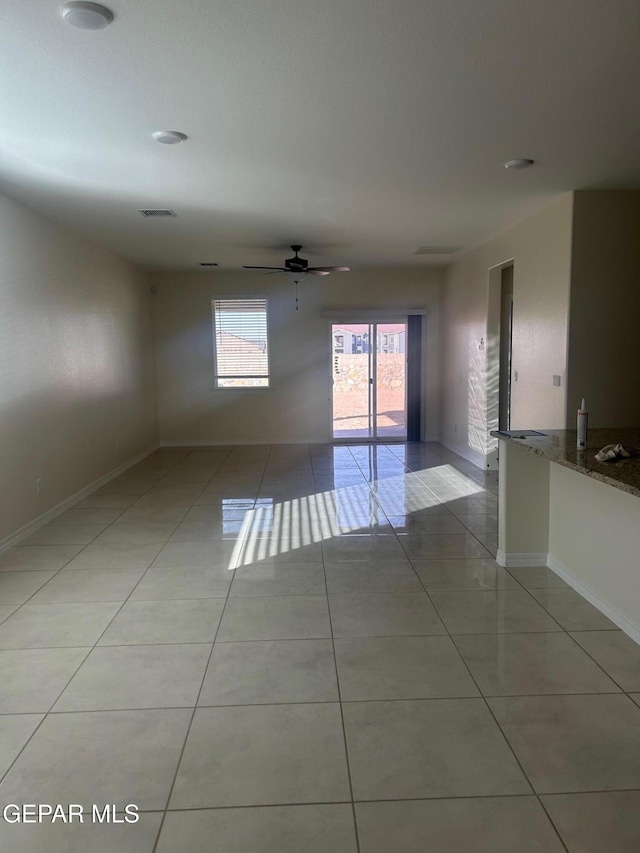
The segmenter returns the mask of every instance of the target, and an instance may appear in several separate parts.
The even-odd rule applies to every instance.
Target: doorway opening
[[[333,440],[407,440],[407,322],[375,323],[333,323],[331,329],[331,366],[333,385],[332,434]]]
[[[513,311],[513,276],[514,266],[510,265],[501,269],[501,297],[500,320],[500,351],[499,374],[499,430],[509,430],[511,425],[512,349]]]
[[[485,469],[498,470],[498,439],[490,434],[497,429],[510,429],[514,420],[513,393],[512,385],[518,378],[517,370],[514,370],[512,354],[513,350],[515,263],[512,258],[488,269],[488,293],[486,339],[485,386],[485,421],[483,427],[484,437]]]

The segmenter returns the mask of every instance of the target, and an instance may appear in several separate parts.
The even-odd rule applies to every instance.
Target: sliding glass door
[[[407,324],[403,323],[380,323],[373,325],[376,344],[374,352],[374,372],[375,380],[373,387],[375,391],[374,412],[374,438],[387,438],[406,439],[407,429],[406,406]]]
[[[407,323],[391,323],[333,323],[331,330],[331,349],[333,388],[333,439],[338,440],[407,439],[406,396]]]

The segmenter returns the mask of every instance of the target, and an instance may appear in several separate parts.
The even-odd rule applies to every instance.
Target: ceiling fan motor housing
[[[298,257],[298,253],[302,247],[299,245],[292,245],[291,247],[295,254],[294,258],[285,259],[285,266],[288,270],[295,271],[301,271],[307,269],[309,263],[308,260]]]

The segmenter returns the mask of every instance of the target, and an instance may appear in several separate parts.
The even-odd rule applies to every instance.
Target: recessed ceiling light
[[[162,144],[171,145],[178,144],[186,140],[187,136],[181,132],[168,130],[170,131],[157,131],[152,134],[153,138],[158,142]]]
[[[505,168],[515,170],[519,170],[528,168],[534,164],[534,160],[525,158],[518,158],[508,161],[504,164]]]
[[[63,5],[61,12],[65,21],[71,25],[81,29],[90,30],[98,30],[106,27],[113,21],[114,17],[113,13],[107,8],[101,5],[83,0],[74,0]]]

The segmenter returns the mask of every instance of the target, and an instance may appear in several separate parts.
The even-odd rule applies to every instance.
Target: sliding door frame
[[[368,326],[369,332],[369,351],[368,368],[369,372],[368,391],[368,407],[369,435],[365,437],[334,437],[334,408],[333,373],[331,369],[330,384],[330,442],[336,444],[365,443],[369,442],[382,443],[405,443],[407,439],[407,416],[408,390],[407,386],[408,346],[408,315],[396,316],[390,319],[381,316],[374,319],[348,319],[332,318],[329,323],[330,364],[333,365],[333,328],[341,323]],[[405,323],[405,371],[404,394],[405,432],[403,437],[378,435],[377,413],[378,380],[377,370],[378,358],[378,340],[377,327],[389,323]],[[368,312],[363,312],[366,318]]]

